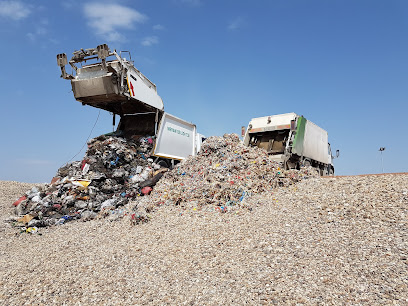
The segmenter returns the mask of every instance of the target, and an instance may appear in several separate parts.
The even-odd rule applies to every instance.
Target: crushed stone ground
[[[205,210],[194,210],[195,207],[167,205],[157,207],[150,221],[132,226],[128,217],[117,220],[99,219],[86,222],[74,221],[57,227],[43,228],[41,235],[21,234],[6,221],[13,210],[11,203],[33,185],[23,183],[0,181],[0,300],[6,305],[54,304],[143,305],[147,304],[174,305],[190,304],[194,305],[291,304],[327,304],[374,305],[385,304],[406,305],[408,301],[408,232],[407,228],[408,206],[408,174],[378,176],[323,178],[310,178],[293,185],[263,192],[250,198],[252,210],[239,210],[229,213]]]

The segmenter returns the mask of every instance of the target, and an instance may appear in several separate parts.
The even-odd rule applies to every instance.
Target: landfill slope
[[[42,235],[20,234],[8,222],[2,225],[0,235],[0,299],[4,305],[40,304],[157,305],[170,304],[212,305],[273,304],[347,304],[374,305],[385,304],[404,305],[408,303],[407,272],[408,243],[407,239],[408,174],[392,175],[379,176],[326,178],[309,178],[294,184],[256,194],[246,200],[251,209],[241,209],[228,213],[185,205],[158,205],[150,221],[132,226],[129,217],[113,222],[103,218],[85,222],[78,221],[41,229]],[[27,188],[27,184],[0,181],[0,217],[3,222],[14,212],[10,204]]]

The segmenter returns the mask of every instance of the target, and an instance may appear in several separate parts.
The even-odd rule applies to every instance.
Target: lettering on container
[[[186,132],[182,131],[181,130],[170,127],[167,127],[168,131],[178,134],[182,136],[190,137],[190,134]]]

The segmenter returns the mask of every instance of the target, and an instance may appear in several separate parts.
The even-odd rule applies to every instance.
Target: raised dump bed
[[[156,86],[134,66],[133,61],[123,58],[115,51],[111,52],[106,44],[94,48],[75,51],[69,63],[73,70],[74,74],[68,74],[65,69],[65,65],[68,63],[66,53],[57,54],[57,62],[61,69],[61,77],[70,80],[75,99],[83,104],[103,109],[118,115],[144,112],[157,111],[162,111],[164,107],[162,100],[158,94]],[[91,61],[95,62],[84,66],[82,64]],[[114,60],[107,61],[110,56]]]

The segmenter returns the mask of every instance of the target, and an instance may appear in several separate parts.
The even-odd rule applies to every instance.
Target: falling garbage
[[[13,203],[17,215],[21,216],[17,221],[30,227],[41,227],[53,225],[60,225],[70,221],[78,219],[89,220],[97,217],[102,210],[109,211],[123,206],[138,196],[149,194],[152,188],[167,169],[161,169],[150,157],[149,153],[153,145],[152,137],[141,137],[135,141],[130,140],[119,137],[102,135],[93,139],[88,142],[88,149],[82,161],[75,161],[60,168],[50,184],[40,187],[34,187]]]

